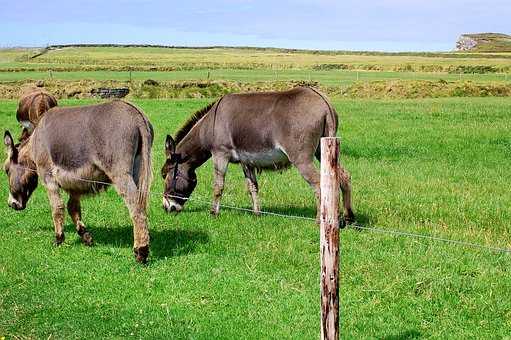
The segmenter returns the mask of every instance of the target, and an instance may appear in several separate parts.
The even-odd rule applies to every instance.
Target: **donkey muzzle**
[[[10,207],[15,210],[20,211],[18,210],[22,210],[26,207],[24,205],[17,200],[10,194],[9,193],[8,203],[9,207]]]
[[[172,199],[171,198],[163,197],[163,209],[168,213],[173,213],[171,212],[180,213],[183,208],[183,206],[179,204]]]

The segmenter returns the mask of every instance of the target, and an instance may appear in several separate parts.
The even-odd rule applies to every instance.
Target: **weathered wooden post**
[[[334,137],[321,138],[321,181],[320,186],[321,190],[320,245],[321,267],[321,339],[326,339],[330,340],[339,339],[339,183],[339,140]]]

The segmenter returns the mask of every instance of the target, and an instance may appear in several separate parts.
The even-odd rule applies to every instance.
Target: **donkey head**
[[[9,192],[8,205],[15,210],[24,210],[31,195],[37,186],[38,180],[38,176],[32,161],[29,160],[28,157],[21,157],[23,153],[21,149],[27,144],[14,145],[13,139],[9,131],[6,131],[4,137],[4,143],[6,147],[7,154],[7,158],[4,164],[4,169],[8,177],[9,183]]]
[[[166,161],[162,169],[162,176],[165,181],[163,199],[163,208],[168,212],[180,212],[196,186],[197,182],[195,171],[188,162],[190,158],[181,154],[176,152],[176,146],[175,142],[170,135],[167,135],[165,145]]]

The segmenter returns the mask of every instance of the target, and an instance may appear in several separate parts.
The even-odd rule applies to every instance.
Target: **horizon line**
[[[423,54],[446,53],[472,53],[465,51],[460,51],[455,49],[451,50],[425,51],[416,51],[412,50],[406,51],[393,51],[373,50],[323,49],[301,48],[278,47],[272,46],[231,45],[201,45],[197,46],[154,44],[149,44],[135,43],[131,44],[117,43],[72,43],[68,44],[49,44],[45,46],[32,46],[26,45],[4,46],[0,46],[0,49],[14,49],[18,48],[27,49],[37,49],[48,50],[60,48],[85,47],[112,47],[127,48],[131,47],[136,48],[156,48],[179,49],[213,49],[217,48],[232,49],[276,50],[294,52],[345,53],[357,53],[361,54],[366,53],[389,54],[402,54],[419,53]]]

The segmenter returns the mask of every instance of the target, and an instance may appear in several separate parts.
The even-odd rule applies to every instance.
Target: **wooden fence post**
[[[321,339],[325,339],[334,340],[339,339],[339,140],[334,137],[321,138],[321,182],[320,186],[321,190],[320,245],[321,267]]]

